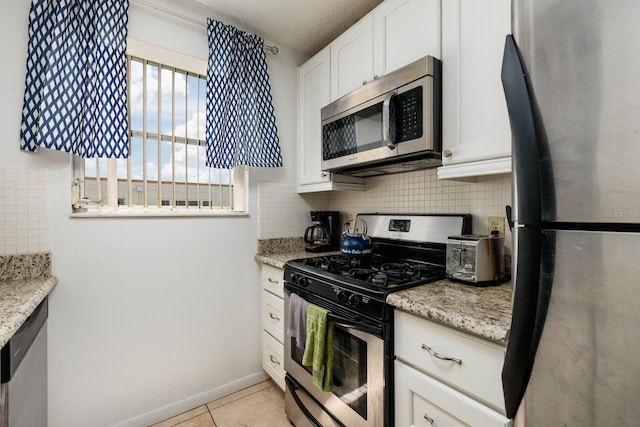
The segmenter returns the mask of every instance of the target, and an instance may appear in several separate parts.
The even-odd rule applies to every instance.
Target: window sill
[[[124,208],[114,211],[110,211],[105,208],[100,211],[96,210],[89,210],[85,212],[73,212],[69,214],[69,218],[170,218],[203,217],[250,217],[249,213],[242,211],[220,210],[175,209],[130,209]]]

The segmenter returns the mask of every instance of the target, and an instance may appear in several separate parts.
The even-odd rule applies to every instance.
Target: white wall
[[[210,400],[264,378],[260,365],[259,304],[259,265],[254,262],[257,233],[257,186],[261,181],[293,183],[295,179],[295,114],[296,66],[305,59],[282,47],[278,56],[268,58],[277,122],[285,164],[285,168],[250,171],[250,216],[242,218],[138,219],[69,219],[71,174],[68,155],[44,150],[39,155],[19,151],[19,129],[24,86],[29,0],[5,0],[0,18],[0,41],[4,58],[0,88],[0,126],[5,136],[0,147],[0,164],[48,170],[52,268],[59,281],[50,298],[49,343],[49,427],[127,425],[144,425]],[[206,56],[206,33],[204,28],[160,15],[133,3],[130,10],[130,35],[193,55]]]

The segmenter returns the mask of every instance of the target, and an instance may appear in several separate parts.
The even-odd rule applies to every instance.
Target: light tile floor
[[[290,423],[286,417],[284,409],[284,393],[272,380],[268,380],[188,411],[156,424],[150,427],[290,427]]]

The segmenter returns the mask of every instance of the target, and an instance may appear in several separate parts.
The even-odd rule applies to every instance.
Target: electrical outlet
[[[505,234],[505,218],[501,216],[489,216],[488,219],[488,232],[490,235],[492,231],[496,230],[498,231],[500,235],[504,236]]]

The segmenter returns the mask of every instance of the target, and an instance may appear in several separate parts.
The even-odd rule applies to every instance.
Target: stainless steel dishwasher
[[[48,298],[45,298],[3,348],[0,352],[0,427],[45,427],[47,423],[47,336]]]

